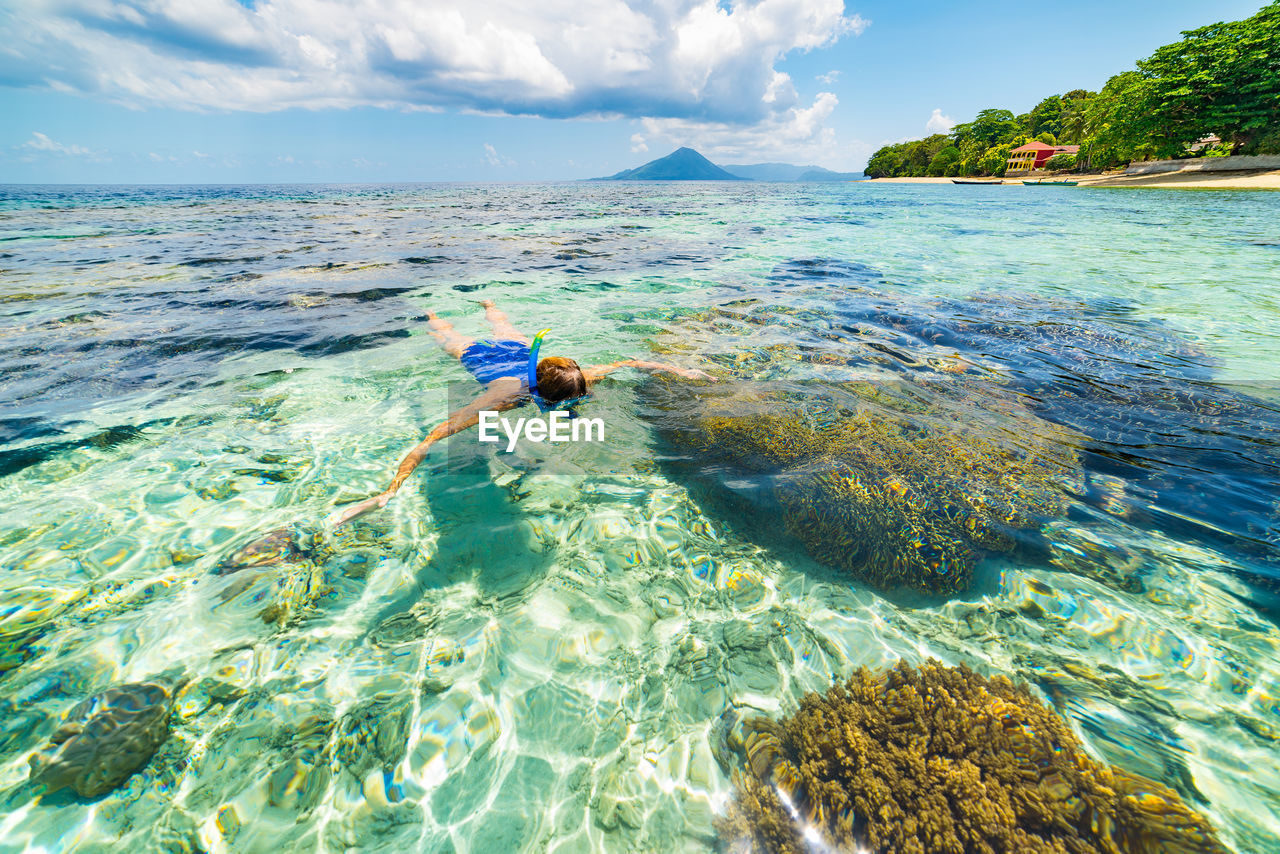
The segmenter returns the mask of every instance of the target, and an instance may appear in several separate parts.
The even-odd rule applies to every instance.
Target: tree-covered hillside
[[[1029,112],[1018,116],[1006,109],[987,109],[949,133],[883,147],[872,156],[865,171],[869,177],[1003,175],[1009,151],[1035,138],[1048,144],[1081,146],[1078,158],[1055,156],[1052,168],[1105,169],[1144,159],[1237,154],[1280,153],[1280,2],[1276,0],[1246,20],[1215,24],[1183,33],[1183,40],[1160,48],[1130,71],[1114,75],[1098,93],[1077,90],[1045,98]],[[1189,146],[1214,133],[1222,139],[1222,145],[1191,151]]]

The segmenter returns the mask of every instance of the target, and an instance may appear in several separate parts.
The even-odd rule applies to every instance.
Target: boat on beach
[[[952,180],[954,184],[969,185],[1003,185],[1003,179],[990,180],[980,179],[967,179],[953,178]]]
[[[1025,180],[1021,183],[1028,186],[1077,186],[1079,182],[1075,181],[1062,180],[1048,181],[1042,179],[1035,181],[1029,181]]]

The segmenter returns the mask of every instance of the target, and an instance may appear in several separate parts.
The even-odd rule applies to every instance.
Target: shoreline
[[[1125,187],[1200,189],[1247,189],[1280,190],[1280,170],[1224,173],[1180,172],[1139,175],[1127,175],[1120,173],[1097,175],[1070,175],[1044,176],[1046,180],[1074,180],[1082,187],[1101,187],[1106,188]],[[953,179],[949,177],[873,178],[864,183],[951,184]],[[1022,186],[1022,181],[1036,179],[1019,177],[991,181],[1009,186]]]

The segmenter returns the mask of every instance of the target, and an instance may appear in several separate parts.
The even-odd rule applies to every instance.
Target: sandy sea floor
[[[468,435],[431,454],[390,506],[271,566],[234,568],[239,549],[284,526],[306,527],[384,487],[398,460],[478,386],[423,328],[430,309],[474,337],[491,334],[477,301],[493,298],[525,332],[552,327],[542,352],[594,364],[647,356],[758,371],[760,381],[891,386],[949,425],[927,359],[962,352],[990,377],[1076,388],[1164,388],[1165,367],[1212,403],[1246,394],[1252,405],[1211,435],[1169,420],[1166,441],[1218,443],[1280,459],[1280,194],[966,191],[937,186],[723,183],[634,184],[0,188],[0,700],[0,852],[393,852],[576,854],[711,852],[733,782],[714,752],[727,715],[787,715],[803,696],[855,671],[934,659],[1024,681],[1066,721],[1090,755],[1178,788],[1237,854],[1280,852],[1280,598],[1280,568],[1243,553],[1241,531],[1280,545],[1273,481],[1224,464],[1148,478],[1128,447],[1126,469],[1090,473],[1089,494],[1042,528],[1047,556],[1004,554],[979,563],[971,589],[926,601],[885,595],[795,548],[771,542],[723,496],[743,479],[711,481],[672,465],[639,372],[620,372],[601,385],[583,414],[606,419],[608,442],[498,451]],[[29,762],[78,704],[111,686],[180,674],[167,738],[135,775],[93,799],[32,789]],[[1176,526],[1221,495],[1240,511],[1198,540]],[[1092,425],[1102,406],[1074,407],[1059,393],[1061,423]],[[776,319],[765,325],[704,321],[768,308]],[[696,353],[670,351],[671,339],[695,341]]]

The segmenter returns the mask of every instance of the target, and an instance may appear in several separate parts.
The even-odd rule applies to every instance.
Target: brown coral
[[[186,680],[181,678],[176,685],[163,681],[131,683],[110,688],[77,704],[43,750],[30,757],[30,778],[54,791],[68,787],[84,797],[96,797],[112,790],[146,764],[168,736],[170,715],[176,691]]]
[[[986,679],[963,667],[949,668],[932,661],[917,669],[903,663],[881,676],[860,669],[846,684],[804,697],[796,714],[780,722],[750,720],[739,744],[747,768],[736,776],[736,799],[718,828],[723,838],[753,851],[804,854],[811,848],[802,838],[806,825],[837,849],[908,854],[1120,854],[1226,854],[1208,822],[1167,787],[1089,758],[1064,722],[1021,687],[1002,677]]]
[[[283,625],[326,593],[328,589],[323,569],[323,561],[333,552],[318,532],[302,530],[294,526],[285,526],[273,530],[242,548],[215,568],[218,575],[239,574],[219,592],[218,597],[222,602],[230,601],[251,587],[265,575],[271,586],[270,596],[260,615],[265,622]]]
[[[1070,430],[1037,417],[1001,376],[958,354],[911,350],[900,335],[848,334],[850,327],[833,314],[746,301],[683,318],[679,332],[657,338],[654,348],[698,353],[704,363],[717,365],[721,382],[707,387],[656,377],[645,389],[649,415],[679,453],[670,464],[715,487],[714,496],[761,534],[777,521],[819,561],[883,591],[908,588],[937,594],[966,590],[978,559],[987,552],[1009,552],[1036,537],[1041,524],[1066,512],[1071,492],[1082,492],[1083,471],[1077,449],[1084,439]]]
[[[883,404],[887,398],[881,387],[868,402],[859,388],[841,389],[852,406],[797,406],[782,393],[763,391],[755,398],[732,393],[680,404],[698,410],[681,429],[669,432],[677,442],[695,447],[700,461],[724,461],[736,469],[767,474],[788,528],[821,563],[848,571],[881,590],[906,587],[935,592],[952,592],[967,588],[976,559],[984,551],[1009,552],[1015,548],[1017,531],[1028,530],[1065,511],[1067,500],[1061,483],[1079,477],[1079,463],[1060,430],[1030,417],[974,408],[964,422],[897,411]],[[827,423],[814,423],[814,413],[824,413]],[[1021,432],[1016,442],[1009,438],[1013,429]]]

